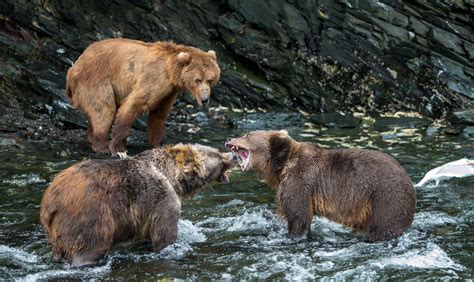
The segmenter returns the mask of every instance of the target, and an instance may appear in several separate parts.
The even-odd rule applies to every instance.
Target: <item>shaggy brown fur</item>
[[[226,147],[241,156],[245,156],[247,150],[250,154],[248,166],[243,166],[244,170],[255,169],[269,184],[277,189],[277,201],[278,211],[288,222],[289,237],[298,237],[306,233],[311,236],[310,226],[314,215],[323,216],[361,232],[368,232],[370,242],[387,240],[398,237],[412,225],[416,202],[416,194],[411,180],[405,171],[396,160],[386,154],[377,151],[358,149],[325,150],[315,144],[295,141],[283,131],[253,131],[242,137],[231,139],[226,142]]]
[[[235,165],[236,161],[231,153],[220,153],[215,149],[205,146],[180,144],[146,151],[134,157],[124,160],[90,160],[74,165],[58,174],[45,192],[41,204],[40,219],[52,246],[54,259],[58,260],[65,256],[76,267],[95,264],[115,243],[138,239],[150,239],[153,243],[155,251],[159,251],[177,239],[177,226],[181,208],[181,197],[192,194],[207,183],[220,178],[227,180],[226,171]]]
[[[140,114],[148,112],[148,121],[149,141],[152,146],[159,145],[163,137],[166,120],[179,93],[186,90],[190,91],[200,106],[209,101],[211,89],[216,85],[220,77],[220,71],[214,51],[204,52],[197,48],[175,44],[171,42],[146,43],[141,41],[125,39],[109,39],[94,43],[88,47],[68,71],[66,92],[74,105],[86,113],[89,125],[87,132],[88,139],[94,151],[117,153],[126,151],[126,139],[133,122]],[[113,124],[111,143],[109,145],[109,132]]]

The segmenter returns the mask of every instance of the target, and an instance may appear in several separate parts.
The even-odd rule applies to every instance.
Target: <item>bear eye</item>
[[[199,85],[202,83],[202,80],[198,79],[196,79],[195,82],[198,86]]]
[[[207,80],[207,82],[210,86],[212,84],[213,80]]]

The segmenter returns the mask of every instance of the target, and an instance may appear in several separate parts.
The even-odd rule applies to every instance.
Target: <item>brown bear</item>
[[[108,39],[91,44],[68,71],[66,91],[74,106],[85,112],[88,120],[87,138],[95,152],[110,152],[114,155],[126,156],[126,139],[133,123],[137,117],[143,113],[148,113],[148,124],[149,142],[151,146],[159,145],[164,134],[166,120],[179,93],[183,91],[190,91],[200,106],[209,102],[211,90],[217,83],[220,77],[220,69],[217,63],[216,53],[212,51],[205,52],[197,48],[175,44],[171,42],[162,42],[148,43],[136,40],[122,39]],[[111,141],[109,145],[109,132],[112,127]]]
[[[193,194],[199,188],[214,180],[229,181],[226,172],[238,163],[233,153],[220,153],[217,149],[200,145],[185,145],[180,144],[149,150],[128,159],[98,160],[88,160],[72,166],[59,173],[44,193],[40,210],[40,219],[52,246],[53,259],[57,261],[64,257],[75,267],[79,267],[93,265],[106,254],[113,244],[126,241],[144,239],[151,240],[155,251],[159,251],[176,240],[181,207],[181,197]]]
[[[289,137],[286,131],[253,131],[239,138],[229,139],[225,144],[227,149],[237,154],[241,160],[241,167],[243,171],[254,169],[272,186],[277,189],[277,212],[287,220],[289,236],[293,238],[306,234],[311,239],[311,223],[314,215],[323,216],[349,227],[358,232],[367,232],[369,242],[382,241],[398,237],[412,225],[416,202],[416,195],[412,181],[400,164],[390,156],[378,151],[359,149],[339,149],[329,150],[312,143],[296,141]]]

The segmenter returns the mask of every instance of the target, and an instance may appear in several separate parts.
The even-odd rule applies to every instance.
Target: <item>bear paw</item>
[[[109,145],[110,152],[113,157],[117,156],[120,158],[126,158],[127,156],[127,152],[125,142],[116,142],[112,140]]]

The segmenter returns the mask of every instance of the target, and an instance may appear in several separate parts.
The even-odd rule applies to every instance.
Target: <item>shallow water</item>
[[[0,240],[0,279],[14,278],[19,280],[79,278],[140,279],[173,278],[189,279],[198,278],[232,279],[259,278],[304,279],[327,278],[348,279],[473,278],[474,222],[474,178],[468,178],[443,182],[438,187],[430,186],[417,188],[417,210],[413,225],[402,237],[388,242],[369,244],[363,235],[354,234],[346,228],[323,218],[316,218],[312,224],[313,240],[289,240],[286,236],[286,225],[274,212],[275,206],[273,190],[251,173],[233,172],[230,184],[214,184],[204,189],[192,199],[184,199],[178,241],[158,254],[154,253],[149,242],[136,242],[115,247],[98,267],[75,270],[65,263],[51,263],[51,253],[38,218],[41,196],[54,174],[74,163],[89,157],[90,151],[84,142],[70,144],[50,142],[46,145],[26,145],[22,148],[0,146]],[[461,136],[451,137],[440,134],[426,134],[426,128],[406,124],[375,128],[372,121],[368,120],[358,129],[326,129],[305,123],[298,115],[276,114],[249,114],[238,123],[234,130],[224,129],[214,124],[205,124],[190,133],[191,124],[173,124],[166,137],[166,142],[199,142],[223,149],[223,139],[256,129],[287,129],[294,139],[316,142],[327,148],[357,147],[383,150],[398,159],[408,172],[414,182],[418,182],[428,170],[444,163],[466,157],[473,157],[474,148],[473,141]],[[143,150],[145,146],[141,138],[131,138],[131,153]]]

